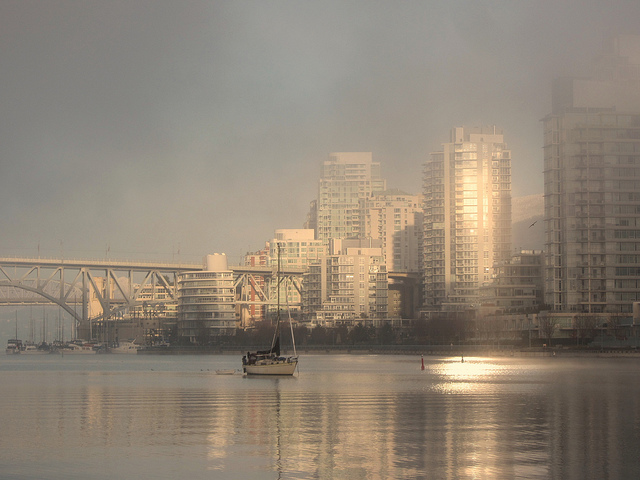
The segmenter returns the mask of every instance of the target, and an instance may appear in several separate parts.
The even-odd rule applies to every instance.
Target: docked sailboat
[[[12,355],[15,354],[20,354],[22,349],[22,341],[18,339],[9,339],[6,348],[6,354]]]
[[[26,343],[20,354],[33,355],[40,355],[49,354],[50,352],[45,344],[38,346],[31,343]]]
[[[76,340],[58,347],[57,351],[63,355],[72,354],[96,354],[97,350],[94,344],[82,341],[83,340]]]
[[[16,354],[20,354],[23,348],[22,341],[18,339],[18,329],[17,324],[18,316],[16,310],[15,327],[15,339],[9,339],[7,345],[6,350],[6,354],[11,355]]]
[[[248,352],[243,358],[243,372],[249,375],[293,375],[298,365],[298,357],[296,351],[292,325],[290,314],[289,319],[294,355],[292,356],[281,356],[280,345],[280,285],[281,281],[280,274],[280,246],[278,243],[277,276],[277,304],[276,327],[270,349]]]

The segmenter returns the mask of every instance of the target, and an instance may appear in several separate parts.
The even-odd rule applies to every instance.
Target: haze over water
[[[637,453],[640,449],[640,365],[636,359],[555,358],[465,358],[425,357],[426,370],[421,372],[417,356],[303,355],[299,375],[293,378],[248,378],[241,375],[215,375],[215,369],[239,368],[239,359],[234,356],[9,356],[0,358],[0,408],[3,430],[0,440],[2,478],[30,479],[199,478],[369,478],[639,478]]]

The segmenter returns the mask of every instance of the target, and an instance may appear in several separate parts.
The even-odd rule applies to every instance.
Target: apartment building
[[[542,251],[522,250],[513,256],[509,261],[497,266],[495,279],[492,283],[481,288],[481,301],[482,309],[491,313],[499,312],[504,314],[511,313],[536,313],[544,306],[544,283],[543,279],[544,263],[544,255]]]
[[[423,204],[421,195],[412,195],[396,189],[375,192],[369,197],[360,199],[360,212],[362,229],[362,237],[381,241],[382,253],[385,259],[388,272],[407,273],[420,271],[420,258],[423,222]]]
[[[373,161],[372,152],[349,152],[345,153],[331,153],[328,160],[323,162],[321,176],[319,183],[317,203],[312,205],[316,212],[316,220],[307,220],[307,225],[316,225],[316,238],[328,245],[330,239],[361,237],[362,231],[360,212],[360,200],[369,197],[372,193],[384,191],[387,184],[381,176],[380,163]]]
[[[202,271],[181,273],[178,277],[178,336],[189,338],[192,343],[207,343],[211,337],[226,335],[234,335],[236,327],[234,283],[233,272],[228,269],[227,257],[224,253],[205,256]]]
[[[388,281],[386,267],[380,246],[372,246],[370,240],[354,239],[332,240],[330,253],[309,266],[309,271],[304,277],[306,314],[313,324],[329,327],[342,326],[354,326],[359,322],[377,326],[388,317]]]
[[[545,279],[546,303],[555,312],[606,313],[631,312],[633,302],[640,300],[640,36],[620,36],[611,40],[604,54],[594,60],[588,76],[558,79],[553,83],[552,112],[543,119],[544,141],[545,218]]]
[[[496,272],[496,267],[511,257],[511,153],[506,144],[501,130],[492,126],[471,128],[461,127],[452,129],[449,143],[444,143],[442,151],[432,153],[424,168],[424,228],[423,251],[424,306],[425,310],[454,311],[477,307],[479,300],[479,287],[491,282]]]

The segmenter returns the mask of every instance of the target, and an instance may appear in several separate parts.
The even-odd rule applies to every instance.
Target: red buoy
[[[422,354],[421,358],[421,362],[422,362],[421,366],[421,370],[425,370],[424,359]]]

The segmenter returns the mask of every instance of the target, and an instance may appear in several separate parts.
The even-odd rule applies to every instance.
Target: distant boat
[[[41,348],[37,348],[39,347],[33,344],[26,344],[21,352],[21,354],[32,355],[38,355],[49,354],[50,352],[51,351]]]
[[[216,374],[219,375],[233,375],[237,372],[236,371],[235,369],[218,369],[220,370],[216,370]]]
[[[64,345],[58,348],[58,352],[63,354],[96,354],[97,350],[95,349],[93,344],[89,343],[72,342]]]
[[[280,244],[277,244],[277,250],[278,254],[277,259],[277,315],[276,326],[271,346],[268,350],[264,350],[252,352],[247,352],[247,354],[243,359],[243,371],[248,375],[293,375],[298,364],[298,357],[295,348],[295,341],[291,324],[291,319],[289,316],[294,353],[294,356],[280,357],[280,285],[281,281],[280,274]]]
[[[8,339],[6,350],[6,354],[12,355],[16,354],[20,354],[23,347],[21,340],[17,339],[18,335],[18,331],[17,322],[18,320],[17,311],[16,309],[15,326],[15,339]]]
[[[22,349],[22,341],[18,339],[9,339],[7,343],[6,350],[6,354],[11,355],[16,354],[20,354]]]
[[[119,342],[116,346],[109,349],[109,353],[124,354],[137,354],[141,346],[133,342],[135,341],[127,341],[123,342]]]

